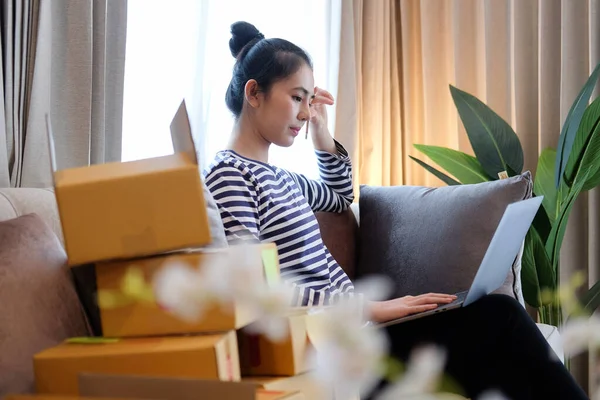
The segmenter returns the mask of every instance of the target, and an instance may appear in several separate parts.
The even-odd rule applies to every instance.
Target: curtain
[[[439,181],[408,158],[410,154],[431,163],[413,148],[413,144],[437,145],[473,153],[449,92],[449,83],[473,94],[491,107],[515,129],[524,149],[525,168],[535,173],[538,155],[547,147],[557,147],[561,127],[573,101],[594,67],[600,62],[600,0],[384,0],[378,1],[355,0],[343,2],[340,68],[336,132],[341,141],[346,144],[354,157],[356,185],[441,185]],[[600,252],[595,240],[600,232],[600,202],[598,190],[581,195],[571,215],[561,254],[562,282],[581,270],[591,283],[597,282],[600,274]],[[594,373],[585,356],[573,361],[571,370],[583,387],[588,386],[588,374]]]
[[[38,25],[37,18],[40,6],[39,1],[3,1],[0,10],[0,36],[2,47],[0,54],[0,75],[3,83],[0,87],[0,101],[3,100],[3,107],[0,107],[0,187],[19,186],[21,181],[23,164],[23,152],[22,145],[27,127],[26,123],[29,113],[29,99],[37,42],[36,37]]]
[[[57,164],[59,169],[120,160],[122,108],[127,1],[93,0],[7,0],[2,3],[2,92],[0,115],[0,187],[46,187],[52,184],[44,115],[49,113],[53,124]]]
[[[335,135],[346,147],[352,157],[354,165],[355,190],[362,183],[381,185],[401,184],[404,171],[404,165],[401,155],[403,151],[402,115],[400,81],[400,49],[399,22],[396,16],[398,8],[397,2],[390,0],[372,1],[366,0],[342,1],[340,52],[337,100],[338,106],[336,118]]]

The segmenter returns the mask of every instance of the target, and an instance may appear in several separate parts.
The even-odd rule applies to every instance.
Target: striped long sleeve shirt
[[[268,164],[246,158],[230,150],[218,152],[212,164],[204,171],[205,182],[218,207],[229,244],[236,244],[242,241],[261,242],[274,242],[278,250],[282,279],[293,285],[295,293],[294,305],[327,305],[344,295],[353,296],[354,290],[353,284],[323,243],[318,224],[314,212],[319,211],[340,212],[348,208],[353,200],[352,173],[351,162],[345,149],[336,141],[337,155],[322,151],[316,151],[321,180],[312,180],[300,174],[293,173]]]

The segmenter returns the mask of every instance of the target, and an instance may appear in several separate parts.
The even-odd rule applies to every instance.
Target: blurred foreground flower
[[[378,398],[378,400],[389,400],[405,398],[416,399],[436,399],[435,391],[443,374],[444,368],[446,361],[446,354],[445,349],[432,345],[417,348],[412,351],[406,370],[399,381],[389,386]]]
[[[250,250],[244,245],[230,247],[227,252],[214,253],[210,262],[206,262],[200,270],[186,265],[174,264],[165,266],[155,278],[153,284],[157,302],[171,313],[188,321],[197,321],[203,317],[203,312],[209,307],[219,303],[226,311],[235,301],[253,309],[259,320],[249,328],[255,333],[261,333],[275,341],[286,338],[288,326],[281,318],[290,307],[293,293],[291,287],[283,284],[267,284],[262,266],[261,254],[254,249]]]
[[[315,349],[308,357],[315,370],[315,378],[326,387],[335,387],[336,398],[349,399],[359,394],[363,395],[368,393],[372,390],[384,373],[383,368],[389,345],[387,338],[383,330],[365,326],[365,300],[371,300],[385,297],[390,287],[385,280],[377,279],[370,279],[362,282],[358,282],[354,288],[362,294],[340,299],[335,305],[322,310],[315,310],[308,319],[308,331]]]
[[[310,317],[309,322],[319,325],[308,329],[319,339],[311,340],[316,348],[309,356],[310,363],[315,369],[315,377],[327,387],[335,387],[337,398],[348,399],[357,394],[366,394],[372,390],[382,375],[381,367],[388,349],[387,337],[381,330],[365,327],[362,318],[362,304],[358,301],[348,300]]]
[[[565,323],[560,327],[560,336],[563,348],[565,359],[576,356],[587,351],[596,352],[596,359],[598,359],[600,347],[600,315],[596,314],[590,314],[590,310],[585,310],[576,295],[578,289],[586,283],[582,273],[576,273],[567,285],[563,285],[555,295],[563,305],[563,310],[569,317]],[[595,387],[590,394],[592,400],[600,400],[600,365],[595,372],[593,370],[591,376],[595,377]],[[551,292],[548,296],[552,296]]]
[[[561,336],[566,357],[570,357],[575,356],[587,350],[592,350],[600,347],[600,317],[593,315],[590,317],[578,317],[568,320],[561,329]]]
[[[166,267],[157,274],[154,280],[154,290],[158,304],[167,311],[187,322],[195,322],[201,319],[205,310],[211,303],[218,299],[217,295],[211,289],[207,282],[200,272],[184,264],[174,264]]]
[[[253,294],[251,300],[248,304],[253,308],[255,313],[261,316],[256,322],[244,328],[244,329],[253,334],[263,334],[273,341],[281,341],[287,338],[289,325],[283,316],[289,311],[292,303],[293,289],[289,286],[282,283],[275,285],[267,285],[262,287],[262,290]]]
[[[146,282],[142,269],[134,265],[127,270],[118,290],[98,290],[98,303],[100,308],[112,308],[121,307],[135,302],[148,303],[155,302],[153,290]]]

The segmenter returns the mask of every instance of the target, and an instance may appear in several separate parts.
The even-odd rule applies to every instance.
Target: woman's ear
[[[249,105],[254,108],[259,108],[261,101],[261,93],[257,81],[253,79],[251,79],[246,82],[245,87],[245,98]]]

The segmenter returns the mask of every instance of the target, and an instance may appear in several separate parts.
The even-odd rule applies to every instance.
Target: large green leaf
[[[546,249],[553,265],[557,264],[558,259],[562,243],[566,229],[569,215],[577,197],[582,190],[585,183],[588,177],[587,173],[582,176],[577,178],[565,199],[561,204],[560,210],[556,220],[553,224],[550,234],[546,243]]]
[[[442,172],[422,161],[414,157],[409,155],[409,157],[435,176],[444,182],[448,185],[452,186],[453,185],[460,185],[461,183],[455,180]]]
[[[532,240],[528,231],[528,233],[525,239],[522,260],[521,278],[523,295],[526,303],[535,308],[539,308],[541,305],[541,292],[536,270],[536,265]]]
[[[563,125],[559,139],[555,169],[555,187],[558,188],[567,165],[568,160],[572,149],[576,134],[586,109],[600,72],[600,64],[598,64],[588,79],[573,103]]]
[[[600,281],[598,281],[584,295],[581,300],[582,306],[587,314],[590,315],[596,311],[600,306]]]
[[[541,291],[547,289],[555,292],[557,288],[556,272],[549,258],[543,241],[535,228],[532,228],[527,232],[530,239],[536,264],[536,272]]]
[[[519,140],[512,127],[490,108],[475,97],[450,85],[451,93],[458,112],[465,128],[475,155],[488,175],[495,178],[498,173],[505,171],[512,175],[521,174],[523,167],[523,151]]]
[[[536,230],[541,239],[542,243],[546,243],[549,235],[552,228],[546,210],[542,205],[538,210],[534,218],[532,225]],[[538,194],[534,192],[537,197]]]
[[[490,181],[490,179],[481,165],[478,160],[474,157],[465,153],[444,147],[415,144],[414,147],[424,154],[463,184],[472,184]]]
[[[526,302],[533,307],[538,307],[542,305],[542,291],[547,290],[551,292],[555,292],[557,287],[555,271],[549,258],[544,245],[536,229],[532,227],[527,233],[525,240],[522,261],[522,270],[521,274],[523,287],[523,292]]]
[[[592,168],[590,175],[592,182],[597,171],[600,171],[600,96],[589,106],[585,110],[581,122],[576,132],[571,152],[564,172],[565,182],[569,187],[572,186],[573,181],[577,178],[577,174]],[[588,182],[584,187],[583,191],[587,190]]]
[[[556,150],[549,148],[543,150],[538,159],[536,174],[534,181],[534,192],[538,195],[544,195],[543,203],[542,203],[551,224],[554,222],[557,216],[557,189],[554,183],[554,174],[555,170],[554,166],[556,159]]]

